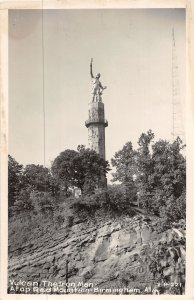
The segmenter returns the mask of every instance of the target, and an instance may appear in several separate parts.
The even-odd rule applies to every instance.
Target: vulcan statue
[[[91,59],[90,68],[90,73],[92,81],[93,86],[92,91],[93,99],[92,97],[92,102],[102,102],[102,96],[101,98],[103,91],[103,90],[107,88],[106,86],[103,87],[99,79],[100,77],[100,73],[97,74],[96,77],[94,77],[92,67],[93,59]]]

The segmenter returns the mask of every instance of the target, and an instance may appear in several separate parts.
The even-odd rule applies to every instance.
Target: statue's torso
[[[92,79],[93,88],[97,89],[95,88],[100,88],[100,82],[98,78],[92,78]]]

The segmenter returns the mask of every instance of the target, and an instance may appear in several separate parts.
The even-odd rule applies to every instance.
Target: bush
[[[172,196],[168,198],[166,198],[166,203],[162,205],[161,204],[160,213],[160,217],[162,218],[164,226],[166,226],[166,228],[170,228],[172,222],[177,222],[181,219],[185,219],[186,215],[186,195],[182,194],[180,197],[176,199],[176,198]]]
[[[57,224],[58,227],[61,227],[65,220],[65,218],[63,214],[59,212],[55,214],[54,217],[54,223]]]
[[[38,213],[46,214],[50,212],[52,213],[54,209],[54,199],[51,195],[51,193],[47,192],[42,192],[34,191],[30,193],[30,201],[35,212]]]
[[[94,214],[97,210],[101,209],[107,212],[113,212],[117,214],[121,214],[122,213],[127,214],[132,213],[131,203],[123,190],[123,187],[118,185],[119,186],[115,185],[116,186],[110,186],[106,189],[97,190],[96,189],[95,194],[90,195],[82,196],[79,198],[73,198],[70,206],[78,212],[84,210],[91,214]]]
[[[25,212],[28,211],[36,213],[34,214],[40,213],[45,214],[53,212],[54,208],[55,199],[52,197],[51,193],[47,192],[40,192],[36,190],[32,190],[30,186],[26,188],[21,190],[15,202],[13,207],[10,211],[11,216],[15,213]]]
[[[100,206],[98,196],[97,197],[95,193],[94,195],[88,196],[82,196],[78,198],[72,198],[72,204],[71,202],[70,207],[74,209],[77,212],[82,211],[86,211],[90,213],[94,212],[95,210],[100,208]]]
[[[117,211],[121,213],[122,212],[129,212],[130,210],[130,202],[127,196],[124,192],[122,187],[120,186],[110,186],[112,187],[108,187],[107,191],[105,191],[106,197],[106,203],[104,203],[105,207],[116,212]]]
[[[62,212],[58,211],[59,210],[55,211],[54,216],[54,222],[57,226],[58,227],[60,228],[64,223],[65,225],[65,226],[69,228],[73,226],[74,217],[70,210],[66,209],[68,210],[66,210]]]
[[[23,189],[21,189],[14,204],[13,211],[13,212],[16,211],[17,213],[20,212],[30,210],[34,209],[33,208],[33,206],[31,202],[30,195],[32,191],[31,187],[30,186]]]

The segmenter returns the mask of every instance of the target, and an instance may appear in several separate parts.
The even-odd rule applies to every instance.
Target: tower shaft
[[[104,103],[100,102],[90,102],[89,104],[89,108],[88,112],[89,114],[89,118],[85,123],[85,124],[88,129],[88,142],[89,148],[97,152],[101,157],[105,159],[105,129],[108,125],[108,123],[104,116]]]

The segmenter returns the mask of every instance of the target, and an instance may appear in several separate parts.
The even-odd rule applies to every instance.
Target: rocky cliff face
[[[175,293],[182,293],[184,290],[184,260],[185,256],[184,245],[184,230],[170,229],[163,232],[159,232],[156,218],[146,218],[142,216],[136,216],[132,218],[124,217],[109,221],[103,220],[97,222],[76,220],[71,228],[63,226],[55,232],[49,232],[49,228],[45,228],[43,233],[38,227],[34,234],[34,238],[19,248],[10,246],[9,257],[9,292],[14,293],[18,292],[23,293],[68,293],[74,292],[78,293],[133,294],[171,293],[176,289]]]

